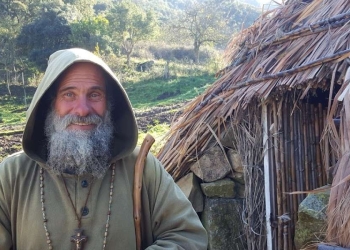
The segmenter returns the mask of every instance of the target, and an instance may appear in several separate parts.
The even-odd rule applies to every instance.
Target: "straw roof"
[[[283,96],[287,92],[297,90],[297,98],[304,98],[314,89],[319,88],[332,91],[336,84],[341,84],[346,70],[349,64],[347,59],[350,55],[350,0],[289,0],[285,5],[281,5],[275,9],[264,13],[253,25],[234,36],[225,53],[229,65],[218,73],[218,80],[200,96],[188,104],[172,126],[167,138],[167,142],[158,155],[169,173],[177,180],[188,172],[190,165],[206,149],[213,138],[217,140],[228,119],[239,120],[248,106],[259,105],[262,101]]]

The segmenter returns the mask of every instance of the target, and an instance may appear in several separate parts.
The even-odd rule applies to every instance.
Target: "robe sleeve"
[[[188,199],[181,190],[175,183],[172,178],[164,169],[160,162],[153,157],[153,165],[148,159],[148,163],[145,168],[145,173],[147,185],[147,190],[150,200],[152,232],[154,241],[152,245],[146,248],[147,250],[166,249],[182,249],[201,250],[207,249],[207,234],[202,224]]]
[[[12,249],[11,225],[10,220],[10,204],[9,195],[11,192],[10,188],[7,181],[6,180],[8,176],[6,174],[4,170],[4,163],[1,163],[0,166],[0,248],[1,250],[5,250]]]

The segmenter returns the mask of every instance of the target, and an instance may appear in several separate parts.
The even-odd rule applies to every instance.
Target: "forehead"
[[[100,67],[92,63],[84,62],[80,62],[72,65],[62,73],[62,74],[58,79],[58,91],[63,87],[88,88],[90,87],[99,86],[105,89],[105,79],[103,71]]]

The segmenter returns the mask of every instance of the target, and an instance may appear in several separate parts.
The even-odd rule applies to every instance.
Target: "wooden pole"
[[[323,155],[324,159],[323,160],[324,164],[323,175],[323,179],[327,181],[329,176],[327,175],[329,174],[328,172],[330,168],[329,163],[330,163],[329,154],[330,154],[329,150],[329,146],[327,138],[324,138],[323,143],[324,143],[323,147],[324,151],[322,155]],[[318,106],[319,121],[320,129],[320,136],[323,134],[325,126],[325,117],[324,115],[322,103],[319,103]]]
[[[277,115],[278,123],[277,121],[278,128],[277,126],[278,132],[277,137],[279,144],[279,156],[280,160],[281,178],[281,191],[282,213],[279,215],[283,215],[287,214],[288,209],[287,190],[287,179],[286,172],[287,172],[285,160],[285,142],[284,129],[285,131],[284,124],[283,116],[284,112],[284,100],[279,100],[278,105],[277,111]],[[286,223],[282,220],[279,225],[283,230],[283,243],[284,247],[289,245],[289,241],[287,236],[288,234],[288,226],[284,224]]]
[[[295,156],[296,160],[296,176],[297,186],[297,190],[301,192],[302,188],[300,181],[300,173],[302,169],[301,153],[302,153],[301,149],[300,140],[300,124],[299,111],[297,110],[295,110],[295,147],[296,152]],[[301,195],[298,195],[298,204],[300,204],[301,200]]]
[[[277,207],[277,192],[276,188],[277,184],[276,177],[277,175],[275,170],[276,168],[276,164],[274,160],[274,155],[273,142],[272,138],[273,132],[271,129],[271,127],[273,123],[273,112],[272,105],[270,102],[268,106],[267,104],[268,121],[269,141],[269,150],[270,178],[270,185],[271,207],[271,216],[272,216],[271,220],[273,223],[272,231],[273,239],[272,244],[273,244],[272,248],[277,249],[278,242],[277,237],[278,231],[277,212],[278,214]]]
[[[274,155],[276,167],[275,172],[276,170],[277,192],[277,213],[278,217],[282,215],[283,214],[282,201],[282,181],[281,166],[279,150],[278,132],[278,128],[277,105],[275,100],[273,103],[273,124],[274,122],[273,131],[273,135],[272,137],[273,141]],[[278,221],[278,232],[277,237],[278,245],[278,249],[283,249],[283,229],[281,225],[280,221]]]
[[[317,169],[316,158],[316,150],[317,144],[315,140],[315,126],[316,128],[315,121],[315,117],[316,117],[313,111],[313,109],[314,109],[312,104],[310,104],[309,106],[308,104],[308,109],[310,122],[308,123],[309,125],[309,137],[310,137],[309,141],[311,158],[310,160],[311,166],[311,174],[312,178],[311,187],[312,190],[317,188],[319,185],[317,179],[317,174],[320,173]]]
[[[295,116],[295,112],[291,113],[290,114],[289,120],[290,128],[290,141],[291,139],[290,145],[290,149],[289,154],[290,152],[291,166],[291,181],[292,187],[291,191],[297,191],[296,169],[296,163],[295,154],[296,146],[296,142],[295,123],[296,125]],[[292,212],[293,222],[293,226],[295,225],[296,219],[296,212],[298,208],[298,206],[297,195],[292,195],[292,206],[293,214]]]
[[[320,119],[321,119],[319,115],[318,108],[316,105],[313,109],[315,116],[315,137],[316,155],[316,167],[317,171],[318,183],[324,183],[323,178],[324,169],[322,167],[322,162],[320,146],[320,137],[321,139],[320,132],[321,129],[320,124]]]
[[[289,98],[291,97],[289,97],[285,99],[283,106],[283,110],[282,114],[283,118],[283,122],[284,144],[284,152],[283,152],[285,159],[285,168],[286,188],[287,192],[291,192],[292,190],[291,175],[291,169],[292,171],[290,160],[291,162],[290,153],[290,130],[289,121],[290,113],[289,104],[290,106]],[[292,195],[287,195],[287,209],[285,212],[286,214],[287,212],[290,217],[290,221],[287,222],[288,244],[288,249],[292,250],[292,246],[293,230],[293,215],[292,199]]]
[[[301,110],[302,118],[301,122],[302,128],[302,133],[300,134],[301,140],[304,146],[303,149],[304,160],[303,162],[304,176],[300,175],[300,181],[305,183],[305,190],[310,190],[310,179],[309,172],[310,174],[309,165],[309,159],[308,161],[309,150],[307,138],[308,138],[307,123],[307,116],[309,115],[307,111],[307,105],[306,103],[302,103],[302,112]]]
[[[269,137],[267,109],[266,103],[263,102],[262,109],[262,117],[263,133],[263,137],[264,159],[264,176],[265,198],[265,202],[266,234],[267,246],[267,250],[273,250],[272,245],[272,238],[271,215],[271,204],[270,189],[271,191],[270,182],[270,174],[272,171],[269,164],[270,160],[269,153],[268,155],[269,149],[269,142],[268,144]]]

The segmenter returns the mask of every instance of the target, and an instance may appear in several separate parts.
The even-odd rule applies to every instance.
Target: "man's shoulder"
[[[161,178],[164,176],[170,175],[165,171],[164,167],[160,161],[150,152],[149,152],[143,162],[144,162],[144,180],[146,177],[146,180],[152,180],[150,181]],[[140,152],[140,148],[136,147],[132,154],[130,155],[134,160],[134,161],[136,165],[136,160]]]
[[[22,160],[27,161],[31,159],[25,154],[23,150],[21,151],[19,151],[10,155],[6,156],[1,163],[2,164],[6,164],[18,161],[24,161]]]
[[[32,165],[36,163],[22,151],[18,152],[10,155],[5,158],[0,164],[0,175],[5,173],[12,172],[26,171],[30,165]]]

